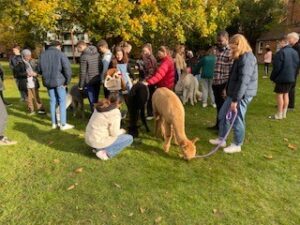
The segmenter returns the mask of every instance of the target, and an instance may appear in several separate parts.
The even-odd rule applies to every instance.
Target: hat
[[[26,56],[31,56],[31,51],[28,49],[24,49],[24,51],[23,49],[21,53],[23,57]]]

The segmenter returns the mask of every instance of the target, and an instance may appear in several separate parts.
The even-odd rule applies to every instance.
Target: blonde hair
[[[230,38],[230,40],[229,44],[234,45],[236,45],[236,48],[234,49],[232,49],[232,58],[235,59],[239,58],[242,55],[248,52],[252,52],[252,49],[249,44],[247,40],[244,36],[240,34],[236,34]]]

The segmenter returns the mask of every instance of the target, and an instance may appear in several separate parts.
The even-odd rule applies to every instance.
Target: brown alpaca
[[[156,123],[156,134],[160,128],[164,137],[165,142],[163,147],[165,152],[169,152],[172,137],[174,132],[175,140],[182,149],[185,159],[189,160],[195,157],[196,153],[196,149],[195,142],[198,140],[196,139],[192,141],[188,139],[185,133],[185,115],[184,108],[180,100],[175,93],[170,90],[166,88],[158,88],[153,95],[152,99],[153,111]]]

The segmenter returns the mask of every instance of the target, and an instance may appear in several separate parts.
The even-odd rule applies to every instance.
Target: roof
[[[284,35],[291,32],[296,32],[300,34],[300,24],[293,26],[284,26],[280,25],[277,27],[269,31],[262,34],[257,40],[258,41],[269,41],[278,40],[282,38],[283,36]]]

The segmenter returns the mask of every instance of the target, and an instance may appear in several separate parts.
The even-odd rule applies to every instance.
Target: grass
[[[49,117],[27,116],[25,104],[19,102],[19,96],[14,82],[8,70],[8,65],[2,62],[6,71],[5,96],[14,105],[8,109],[9,119],[6,135],[19,142],[17,146],[0,148],[0,224],[66,224],[149,225],[153,224],[174,225],[205,225],[209,224],[238,225],[273,225],[277,224],[296,225],[300,224],[300,168],[299,149],[293,151],[287,147],[289,143],[299,146],[300,91],[298,87],[297,106],[296,111],[289,113],[287,119],[282,121],[270,121],[267,116],[276,112],[272,83],[266,79],[260,79],[258,96],[251,103],[247,116],[247,131],[245,143],[241,154],[227,155],[221,151],[206,160],[200,159],[189,162],[184,161],[178,157],[179,149],[174,145],[168,155],[163,152],[161,139],[154,138],[153,133],[145,134],[130,147],[115,158],[106,162],[98,160],[85,144],[83,136],[87,120],[77,119],[69,116],[69,122],[76,125],[76,129],[67,132],[51,131]],[[186,130],[189,138],[199,136],[200,140],[197,144],[198,153],[206,153],[212,147],[208,143],[209,138],[215,137],[215,133],[209,131],[205,128],[214,124],[215,110],[210,107],[204,110],[199,103],[196,107],[186,106]],[[44,104],[48,107],[49,103],[46,89],[42,87],[40,91]],[[82,173],[75,173],[74,169],[83,167]],[[271,156],[274,158],[270,160],[264,156]],[[66,190],[73,185],[74,189]]]

